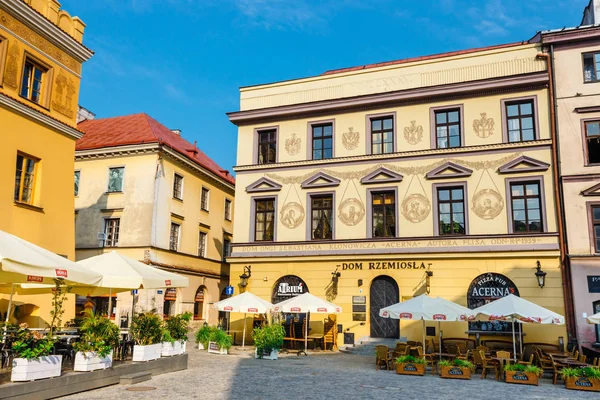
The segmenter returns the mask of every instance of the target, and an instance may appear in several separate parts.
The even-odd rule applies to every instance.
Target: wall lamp
[[[542,270],[541,269],[541,265],[540,260],[536,261],[536,270],[535,275],[537,279],[539,287],[542,288],[545,286],[545,281],[547,273]]]
[[[248,266],[244,266],[244,268],[243,273],[239,276],[240,280],[240,287],[244,288],[248,285],[248,281],[251,276],[251,267],[249,264]]]
[[[433,271],[428,270],[424,273],[426,273],[426,293],[429,294],[430,294],[430,279],[433,275]]]

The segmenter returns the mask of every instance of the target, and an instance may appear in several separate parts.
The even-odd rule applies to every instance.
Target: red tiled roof
[[[85,133],[82,139],[76,141],[76,150],[89,150],[110,147],[151,143],[159,143],[169,147],[193,161],[197,164],[209,170],[227,182],[235,185],[235,179],[230,173],[222,168],[199,149],[160,123],[144,113],[125,116],[101,119],[87,120],[78,124],[78,128]]]
[[[511,47],[527,43],[529,41],[523,41],[521,42],[517,42],[497,45],[456,51],[416,57],[398,60],[384,62],[352,67],[330,70],[327,71],[320,75],[329,75],[334,74],[354,71],[371,68],[381,67],[391,65],[402,64],[412,62],[429,60],[454,56],[464,54],[472,53],[489,50]]]

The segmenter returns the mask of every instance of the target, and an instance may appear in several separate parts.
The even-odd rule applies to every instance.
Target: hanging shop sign
[[[294,275],[287,275],[282,277],[278,280],[274,286],[273,290],[272,299],[272,303],[274,304],[305,293],[309,292],[308,288],[305,282],[300,278]]]
[[[587,276],[588,284],[588,289],[589,293],[600,293],[600,276]]]
[[[469,309],[474,309],[511,294],[519,297],[519,291],[515,284],[508,278],[502,274],[492,273],[486,273],[475,278],[471,283],[468,289],[467,296],[467,305]],[[512,332],[512,324],[505,321],[475,321],[469,323],[469,330],[482,332],[489,331],[501,333],[502,332]],[[519,325],[516,329],[520,329]]]

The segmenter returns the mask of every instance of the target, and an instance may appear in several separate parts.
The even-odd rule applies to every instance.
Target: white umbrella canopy
[[[249,292],[244,292],[242,294],[225,299],[213,304],[213,308],[214,308],[220,311],[229,312],[235,312],[244,313],[244,323],[242,337],[242,349],[245,348],[246,320],[246,313],[255,313],[264,314],[270,312],[273,307],[273,304]]]
[[[596,314],[589,316],[586,319],[589,324],[600,324],[600,313],[596,313]]]
[[[90,270],[50,251],[3,231],[0,231],[0,283],[35,283],[54,284],[54,279],[58,278],[62,279],[66,285],[75,284],[81,284],[93,286],[98,285],[102,279],[102,275],[95,271]]]
[[[157,289],[167,287],[185,287],[189,286],[189,279],[181,275],[161,270],[123,255],[115,251],[114,251],[78,261],[78,264],[102,276],[99,285],[106,288],[147,289]]]
[[[27,295],[48,294],[53,292],[56,286],[48,284],[0,284],[0,293],[5,294],[10,294],[14,285],[14,290],[12,290],[14,294],[23,295]],[[109,288],[89,286],[81,286],[78,285],[70,287],[69,293],[87,297],[92,297],[113,294],[130,291],[132,289],[126,288]]]

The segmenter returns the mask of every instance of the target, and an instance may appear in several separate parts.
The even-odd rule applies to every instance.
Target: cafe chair
[[[580,354],[578,360],[579,362],[586,363],[587,361],[587,356],[586,356],[582,354]]]
[[[533,365],[534,358],[534,354],[533,351],[530,355],[529,360],[520,360],[516,363],[518,364],[525,365]]]
[[[484,353],[481,349],[475,352],[478,353],[478,356],[481,361],[482,369],[482,374],[481,378],[486,380],[487,376],[487,372],[488,370],[492,370],[494,371],[496,380],[498,380],[499,376],[498,363],[497,363],[490,359],[486,358]]]
[[[435,375],[435,361],[432,355],[430,354],[424,354],[423,351],[422,347],[417,347],[418,357],[424,359],[426,362],[426,366],[431,366],[432,375]]]
[[[598,362],[600,360],[596,357],[594,357],[592,364],[592,365],[597,367],[598,366]]]
[[[562,369],[564,366],[555,360],[553,356],[549,355],[550,361],[551,359],[551,364],[553,369],[552,374],[553,372],[553,384],[557,385],[558,378],[561,374]]]
[[[388,346],[382,345],[376,345],[376,370],[380,370],[383,365],[389,371],[391,367],[392,358],[389,352]]]
[[[484,350],[479,349],[475,349],[472,354],[473,355],[473,359],[474,371],[472,372],[476,372],[478,368],[482,368],[483,370],[483,359],[485,356],[485,352],[482,351]],[[483,356],[482,358],[481,352],[483,352]]]
[[[573,356],[574,361],[575,360],[578,360],[579,358],[580,353],[578,352],[580,351],[576,350]]]

